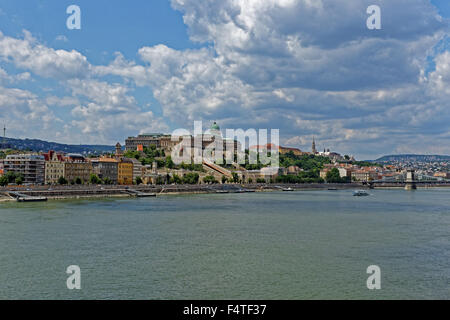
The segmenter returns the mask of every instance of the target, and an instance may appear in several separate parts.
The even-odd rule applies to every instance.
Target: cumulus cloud
[[[438,102],[445,92],[436,89],[446,85],[442,74],[445,68],[444,57],[436,57],[437,70],[424,80],[424,74],[428,58],[433,48],[448,32],[448,21],[439,16],[435,8],[426,0],[401,0],[393,2],[378,2],[382,8],[383,30],[371,31],[366,28],[366,8],[374,1],[311,1],[307,0],[263,1],[228,0],[203,3],[192,0],[172,0],[173,7],[182,12],[192,40],[208,44],[207,48],[192,50],[175,50],[162,45],[140,48],[139,54],[142,61],[148,64],[141,67],[120,59],[108,67],[110,72],[135,80],[137,85],[148,85],[162,105],[166,116],[183,122],[198,118],[219,119],[226,125],[265,126],[281,128],[287,143],[306,140],[292,140],[300,132],[309,138],[314,134],[325,143],[337,147],[357,141],[366,141],[377,153],[387,148],[381,144],[388,137],[402,144],[409,138],[419,134],[431,134],[430,125],[435,134],[443,134],[447,126],[438,125],[448,114]],[[396,149],[394,144],[388,148]]]
[[[168,127],[162,119],[155,117],[152,111],[139,106],[129,88],[124,84],[101,81],[94,78],[102,76],[101,66],[97,70],[88,62],[87,58],[77,51],[55,50],[38,42],[28,31],[24,31],[24,39],[19,39],[5,36],[0,32],[0,61],[12,64],[17,68],[31,71],[37,77],[57,80],[56,86],[69,91],[72,96],[61,96],[52,95],[45,97],[41,97],[28,91],[17,88],[0,88],[0,107],[10,112],[4,112],[2,118],[10,123],[9,128],[21,132],[20,137],[30,133],[34,135],[38,133],[40,138],[57,139],[62,142],[87,141],[91,143],[110,143],[123,140],[127,136],[142,130],[149,131],[167,131]],[[12,84],[31,78],[30,72],[25,72],[10,76],[4,69],[0,68],[0,82]],[[65,111],[65,123],[54,115],[51,107],[68,107],[70,111]],[[52,132],[49,136],[41,131],[52,128]],[[114,63],[103,74],[112,73]],[[120,64],[120,56],[115,63]],[[136,74],[135,70],[131,68],[132,73]]]
[[[60,121],[41,99],[32,92],[15,88],[5,88],[0,85],[0,112],[2,120],[7,124],[9,130],[23,131],[24,123],[30,131],[38,132],[44,130],[48,130],[58,122]]]
[[[0,31],[0,61],[12,62],[17,68],[29,70],[37,75],[48,78],[62,79],[79,78],[83,78],[88,74],[90,67],[86,57],[74,50],[70,51],[62,50],[56,50],[47,47],[39,43],[28,31],[24,31],[24,38],[20,39],[4,36]]]
[[[384,87],[417,81],[420,74],[420,63],[426,58],[428,50],[442,35],[446,27],[432,6],[425,0],[406,0],[386,2],[382,4],[383,29],[375,32],[366,29],[366,7],[374,1],[347,1],[333,0],[324,2],[304,0],[280,1],[271,0],[265,1],[211,1],[208,5],[192,0],[172,0],[173,6],[184,13],[184,21],[190,28],[192,39],[198,41],[211,41],[214,45],[214,49],[235,76],[249,84],[260,87],[269,86],[278,88],[289,87],[313,88],[319,90],[346,90]]]
[[[69,83],[73,96],[80,100],[80,103],[73,108],[71,112],[73,120],[64,127],[67,132],[76,132],[78,136],[83,136],[93,141],[100,141],[105,144],[112,139],[119,141],[123,141],[127,134],[131,132],[135,133],[137,129],[150,132],[161,131],[165,132],[169,129],[162,120],[154,116],[153,111],[145,110],[138,106],[134,97],[129,94],[129,88],[120,84],[111,84],[103,81],[93,80],[84,80],[72,79]]]
[[[437,95],[441,94],[447,96],[445,97],[450,98],[450,51],[445,52],[440,54],[435,58],[436,67],[435,71],[431,72],[429,76],[430,81],[429,82],[430,86],[430,90]]]
[[[217,120],[225,127],[281,128],[282,143],[308,149],[313,136],[325,147],[364,157],[405,150],[450,152],[449,136],[450,58],[448,48],[436,54],[433,49],[449,32],[448,20],[442,18],[428,0],[399,0],[395,1],[361,0],[344,1],[340,0],[214,0],[210,1],[172,0],[172,7],[182,12],[191,40],[202,45],[199,49],[176,50],[163,44],[142,47],[138,52],[138,61],[128,60],[119,52],[111,63],[102,66],[90,64],[85,56],[76,51],[55,50],[42,45],[26,31],[22,40],[0,35],[0,59],[39,76],[58,79],[73,95],[69,98],[48,97],[47,102],[52,105],[70,106],[72,120],[64,126],[66,131],[106,141],[109,134],[115,137],[131,130],[164,131],[170,129],[147,108],[140,107],[133,95],[132,85],[148,88],[159,102],[164,116],[180,127],[192,126],[192,120]],[[366,25],[366,8],[374,3],[380,5],[382,12],[382,30],[367,30]],[[125,80],[121,84],[107,80],[111,75]],[[435,68],[429,69],[430,60],[434,62]]]
[[[4,69],[0,67],[0,83],[4,82],[7,83],[15,83],[23,81],[30,80],[31,78],[31,76],[29,72],[17,73],[19,74],[12,75],[8,74]]]

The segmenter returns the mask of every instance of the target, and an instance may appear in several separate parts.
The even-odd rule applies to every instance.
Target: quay
[[[15,192],[7,192],[7,195],[11,197],[11,198],[15,198],[17,202],[38,202],[45,201],[49,200],[45,197],[37,196],[31,196],[23,193]]]
[[[101,185],[52,186],[18,186],[0,187],[0,201],[10,201],[12,200],[24,202],[33,201],[44,201],[51,199],[90,198],[127,197],[153,197],[164,194],[193,194],[200,193],[207,194],[260,192],[281,191],[334,190],[386,189],[390,189],[405,188],[405,183],[381,182],[376,182],[363,184],[359,183],[327,184],[328,183],[298,184],[271,184],[267,183],[263,184],[205,184],[189,185],[185,184],[177,185],[173,184],[169,185],[141,185],[137,186]],[[425,183],[415,182],[418,189],[425,189],[439,187],[450,187],[450,183]]]
[[[156,193],[152,193],[142,192],[137,190],[131,189],[126,189],[126,191],[125,192],[133,196],[140,197],[156,197]]]

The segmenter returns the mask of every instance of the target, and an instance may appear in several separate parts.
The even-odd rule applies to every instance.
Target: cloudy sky
[[[66,143],[112,144],[128,136],[149,132],[170,132],[177,128],[193,129],[193,120],[203,120],[205,127],[216,119],[223,128],[279,128],[283,145],[309,150],[314,135],[319,148],[328,148],[363,159],[375,158],[384,154],[401,153],[450,154],[450,0],[160,0],[70,0],[0,0],[0,124],[6,123],[8,136],[35,138]],[[366,8],[373,3],[381,7],[382,30],[368,30]],[[68,30],[66,7],[75,3],[81,7],[81,30]]]

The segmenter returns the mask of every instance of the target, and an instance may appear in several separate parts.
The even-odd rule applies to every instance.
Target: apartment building
[[[97,175],[100,179],[104,179],[108,178],[111,182],[113,184],[117,184],[118,180],[118,161],[112,158],[99,158],[97,159],[91,159],[91,163],[93,168],[93,173]]]
[[[132,185],[133,183],[133,163],[131,159],[123,158],[118,162],[118,176],[117,178],[118,184],[123,185]]]
[[[78,154],[68,154],[65,159],[64,166],[65,170],[65,174],[64,176],[66,180],[70,182],[72,181],[76,181],[77,178],[79,178],[84,182],[89,182],[90,176],[93,172],[93,168],[92,163],[88,162],[82,155]]]
[[[143,173],[144,167],[140,161],[136,159],[133,158],[129,160],[132,161],[133,165],[133,181],[136,181],[136,178],[140,177],[141,179],[144,175],[144,171]]]
[[[43,155],[45,160],[45,184],[57,184],[60,178],[65,176],[64,158],[61,154],[57,154],[55,151],[51,151],[48,153]]]
[[[17,154],[15,155],[8,155],[4,161],[4,171],[7,172],[12,171],[23,175],[24,179],[24,184],[44,184],[45,180],[45,160],[44,156],[39,155],[27,154]]]

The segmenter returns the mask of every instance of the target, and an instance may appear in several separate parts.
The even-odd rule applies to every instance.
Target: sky
[[[450,154],[450,0],[144,0],[125,1],[113,0],[40,0],[0,0],[0,124],[6,124],[8,137],[33,138],[72,144],[115,144],[140,133],[160,132],[169,133],[178,128],[193,130],[194,121],[203,120],[205,130],[216,120],[223,129],[279,129],[281,145],[310,150],[313,136],[319,149],[325,148],[362,159],[374,159],[381,155],[403,153]],[[368,5],[378,5],[381,9],[381,30],[369,30],[366,25]],[[77,4],[81,11],[81,30],[68,30],[66,7]]]

